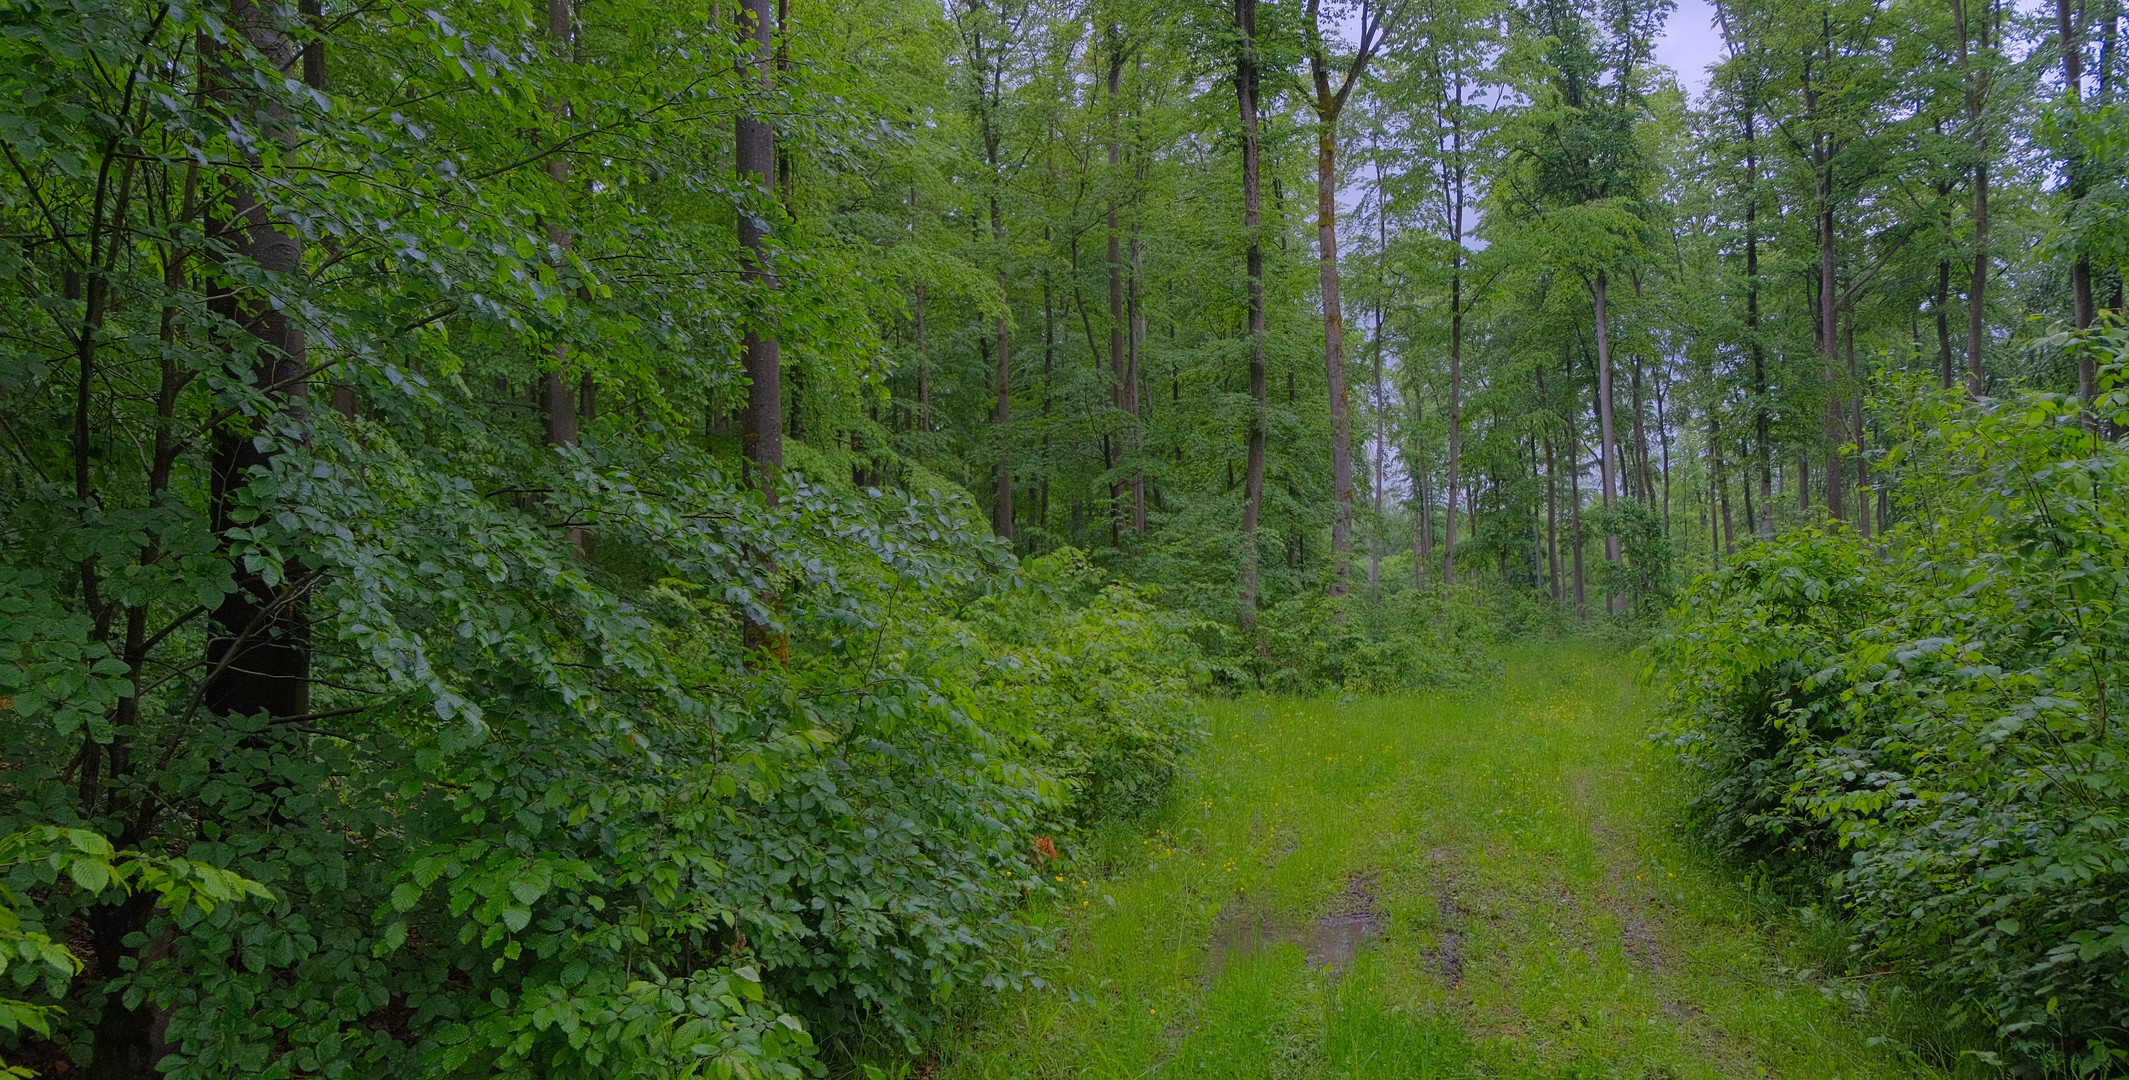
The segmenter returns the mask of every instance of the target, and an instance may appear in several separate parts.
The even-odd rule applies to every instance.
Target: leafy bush
[[[1197,621],[1155,605],[1152,589],[1104,582],[1081,552],[1066,549],[1027,561],[1008,588],[990,594],[970,612],[966,621],[981,637],[968,678],[988,713],[1005,712],[1032,718],[1044,773],[1061,785],[1066,818],[1074,826],[1137,817],[1162,805],[1179,774],[1186,749],[1202,734],[1190,696],[1206,667],[1189,636]]]
[[[1242,670],[1260,687],[1283,692],[1308,692],[1328,687],[1374,693],[1460,684],[1476,672],[1482,663],[1484,646],[1493,639],[1492,625],[1485,612],[1463,594],[1405,589],[1385,594],[1379,604],[1307,594],[1294,595],[1262,612]]]
[[[1909,390],[1886,419],[1890,428],[1914,433],[1881,464],[1897,476],[1902,525],[1871,541],[1848,531],[1804,530],[1743,552],[1726,568],[1695,583],[1653,657],[1671,685],[1665,737],[1704,779],[1696,805],[1717,840],[1797,878],[1819,877],[1849,911],[1861,948],[1924,983],[1951,990],[1964,1014],[1992,1026],[2022,1058],[2090,1071],[2119,1067],[2129,1036],[2129,735],[2123,723],[2129,651],[2129,446],[2102,438],[2074,398],[2036,393],[1971,407],[1953,393]],[[2111,354],[2104,411],[2118,416],[2129,404],[2119,362],[2129,338],[2115,330],[2079,343]]]

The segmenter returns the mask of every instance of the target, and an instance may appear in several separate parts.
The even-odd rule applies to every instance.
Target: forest
[[[1914,1075],[2129,1076],[2129,735],[2109,717],[2129,707],[2129,87],[2121,0],[1714,0],[1705,26],[1664,0],[544,0],[0,0],[0,1077],[926,1077],[1001,1001],[1059,995],[1082,887],[1123,864],[1091,855],[1192,805],[1244,703],[1484,697],[1539,677],[1501,650],[1597,650],[1648,687],[1646,719],[1604,728],[1651,760],[1694,856],[1831,925],[1842,971],[1939,996]],[[1665,33],[1719,42],[1706,73],[1659,63]]]

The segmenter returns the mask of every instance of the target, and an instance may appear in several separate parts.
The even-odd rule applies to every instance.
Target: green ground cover
[[[1177,805],[1141,830],[1112,829],[1059,862],[1063,948],[1046,973],[1050,988],[1016,995],[969,1023],[936,1057],[908,1068],[911,1075],[943,1078],[1070,1077],[1780,1077],[1846,1078],[1940,1076],[1945,1063],[1981,1069],[1929,1025],[1934,1011],[1865,975],[1838,975],[1838,937],[1692,851],[1679,830],[1676,779],[1641,740],[1651,723],[1628,657],[1599,649],[1546,647],[1507,655],[1501,678],[1458,696],[1236,701],[1211,707],[1212,742]]]

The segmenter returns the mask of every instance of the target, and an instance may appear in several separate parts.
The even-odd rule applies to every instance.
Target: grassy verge
[[[1917,1013],[1867,981],[1823,976],[1829,936],[1771,910],[1747,885],[1693,857],[1675,833],[1677,798],[1641,737],[1649,725],[1624,656],[1586,647],[1553,647],[1509,655],[1501,681],[1467,696],[1225,703],[1212,709],[1212,742],[1180,803],[1142,832],[1116,830],[1089,841],[1062,865],[1065,948],[1047,973],[1051,988],[1014,996],[961,1031],[915,1074],[949,1078],[1104,1077],[1902,1077],[1946,1075],[1929,1062],[1957,1061],[1956,1047],[1916,1047]]]

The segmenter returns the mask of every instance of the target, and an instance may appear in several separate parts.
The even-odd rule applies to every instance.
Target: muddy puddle
[[[1386,918],[1375,902],[1376,880],[1374,874],[1352,877],[1330,911],[1316,918],[1303,921],[1233,904],[1218,917],[1210,944],[1209,978],[1217,979],[1230,963],[1286,944],[1300,948],[1310,970],[1328,970],[1335,975],[1350,969],[1360,949],[1380,937]]]

